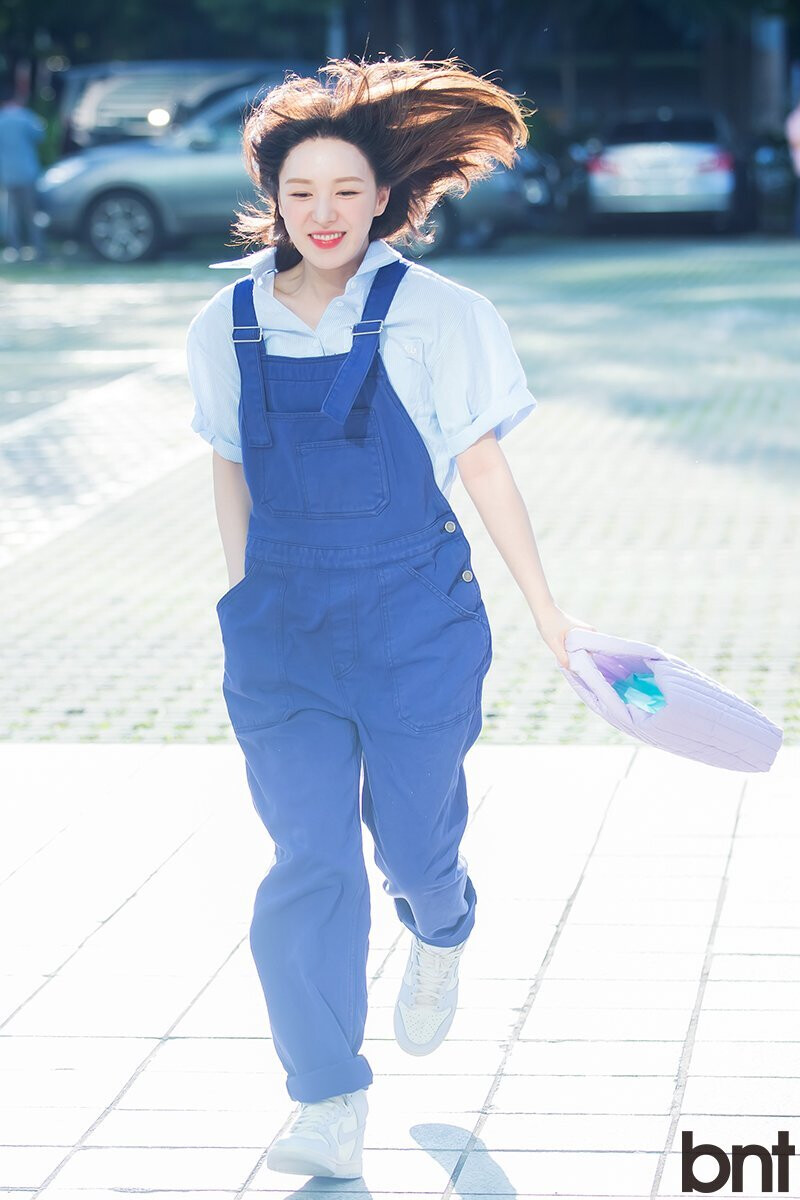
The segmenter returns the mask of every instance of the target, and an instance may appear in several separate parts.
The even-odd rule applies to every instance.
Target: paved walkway
[[[755,238],[743,240],[515,242],[490,255],[440,261],[442,270],[490,295],[507,319],[541,407],[504,445],[528,504],[555,598],[601,629],[663,644],[755,702],[785,729],[785,745],[767,776],[715,770],[634,743],[588,711],[562,677],[460,484],[451,497],[469,536],[493,628],[495,659],[484,689],[484,731],[466,761],[472,811],[464,848],[479,897],[478,925],[462,960],[461,1005],[448,1040],[428,1060],[408,1057],[393,1043],[391,1015],[409,944],[363,840],[373,895],[369,1014],[364,1049],[374,1068],[363,1181],[335,1184],[268,1172],[264,1150],[291,1114],[246,936],[255,892],[273,848],[253,809],[220,694],[221,650],[213,603],[226,587],[210,486],[210,450],[188,429],[191,407],[183,359],[185,325],[221,279],[201,266],[172,262],[134,272],[84,266],[0,269],[7,304],[0,341],[0,802],[0,1196],[102,1199],[125,1193],[217,1199],[251,1194],[428,1197],[674,1197],[681,1194],[680,1141],[772,1144],[782,1128],[800,1143],[800,879],[798,627],[798,469],[796,300],[800,297],[800,246]],[[743,1195],[762,1195],[755,1161],[748,1161]],[[800,1162],[790,1161],[790,1196],[800,1197]]]
[[[795,315],[800,297],[800,244],[756,237],[749,239],[514,239],[490,254],[441,259],[436,268],[490,295],[508,321],[540,407],[503,443],[529,508],[553,593],[565,609],[603,630],[662,644],[762,706],[794,743],[800,729],[797,613],[800,608],[797,387],[800,352]],[[209,448],[188,428],[192,410],[182,351],[186,325],[208,296],[230,279],[204,266],[174,260],[136,270],[83,265],[3,267],[0,280],[10,295],[0,339],[0,622],[9,635],[0,647],[0,740],[229,742],[232,738],[220,690],[221,648],[213,604],[227,586],[213,510]],[[485,686],[484,740],[492,744],[624,742],[623,736],[589,712],[565,682],[460,482],[450,498],[474,547],[473,560],[493,627],[495,658]]]
[[[479,742],[466,758],[471,810],[463,847],[479,897],[477,924],[462,958],[461,1004],[447,1041],[429,1058],[408,1057],[393,1041],[392,1011],[409,944],[374,865],[371,837],[363,828],[373,916],[369,958],[369,1013],[363,1050],[374,1068],[362,1180],[346,1183],[277,1174],[264,1166],[266,1148],[294,1111],[273,1046],[247,936],[254,892],[272,858],[272,845],[252,807],[237,746],[9,744],[0,748],[3,840],[0,844],[0,1195],[101,1200],[127,1193],[215,1200],[260,1194],[359,1197],[672,1197],[680,1195],[681,1131],[692,1129],[695,1142],[772,1144],[781,1128],[800,1141],[799,748],[785,747],[768,775],[746,775],[703,766],[644,746],[494,746]],[[748,1161],[744,1196],[760,1195],[755,1162]],[[800,1197],[800,1161],[790,1161],[790,1196]],[[698,1179],[712,1177],[707,1157],[696,1166]]]

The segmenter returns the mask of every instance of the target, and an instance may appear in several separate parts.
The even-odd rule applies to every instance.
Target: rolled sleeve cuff
[[[467,449],[485,433],[493,428],[498,441],[503,438],[537,407],[537,401],[530,393],[525,392],[527,399],[520,404],[518,401],[510,406],[507,400],[479,413],[470,425],[447,438],[448,452],[454,457]]]
[[[191,428],[212,446],[215,451],[222,457],[230,461],[242,463],[242,448],[223,439],[216,433],[208,429],[201,420],[196,417],[191,421]]]

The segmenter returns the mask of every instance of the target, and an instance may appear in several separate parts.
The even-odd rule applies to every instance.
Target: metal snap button
[[[451,520],[447,520],[443,528],[448,532],[453,533],[456,529],[456,523]]]
[[[472,571],[468,569],[464,569],[461,576],[463,580],[468,582],[472,580],[474,576]]]

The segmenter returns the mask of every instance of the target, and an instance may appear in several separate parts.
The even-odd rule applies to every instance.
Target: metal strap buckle
[[[383,326],[383,319],[372,319],[359,322],[353,326],[352,331],[353,335],[364,334],[379,334]],[[372,329],[358,328],[357,325],[374,325],[378,328]]]
[[[262,328],[258,325],[254,326],[239,326],[233,328],[233,341],[237,343],[246,342],[258,342],[262,340]],[[258,335],[255,337],[237,337],[236,333],[245,330],[252,330],[254,329],[258,330]]]

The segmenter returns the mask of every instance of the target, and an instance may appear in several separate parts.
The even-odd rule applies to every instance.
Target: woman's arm
[[[543,569],[526,505],[518,489],[507,461],[493,431],[489,431],[456,458],[460,476],[492,539],[525,597],[532,612],[540,635],[562,665],[568,668],[569,662],[563,642],[566,632],[573,627],[596,629],[592,625],[570,616],[558,607],[550,591]]]
[[[213,450],[212,455],[212,466],[214,497],[217,519],[229,576],[229,586],[232,587],[243,578],[246,540],[248,523],[251,510],[251,498],[244,478],[242,464],[228,460]]]

